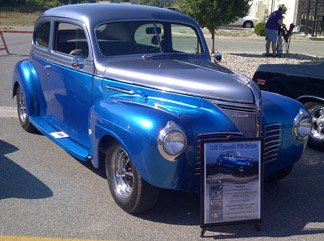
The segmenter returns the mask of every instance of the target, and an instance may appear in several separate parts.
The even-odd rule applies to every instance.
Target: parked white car
[[[244,28],[252,28],[256,26],[260,21],[261,23],[261,20],[257,18],[248,16],[242,18],[240,18],[236,21],[232,23],[231,23],[228,25],[235,26],[240,26]]]

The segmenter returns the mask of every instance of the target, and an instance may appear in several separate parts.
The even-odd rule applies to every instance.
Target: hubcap
[[[17,104],[18,102],[18,114],[20,119],[22,123],[25,123],[27,115],[26,112],[26,107],[24,99],[24,96],[22,92],[20,90],[20,94],[16,97],[18,98]]]
[[[113,176],[114,182],[116,186],[116,190],[118,194],[119,195],[123,198],[128,198],[130,195],[133,189],[134,185],[134,176],[132,166],[129,157],[127,153],[122,147],[117,147],[114,153],[112,162],[114,175]]]
[[[314,106],[314,107],[310,109],[310,111],[312,118],[312,129],[310,134],[311,138],[312,138],[319,141],[323,141],[324,139],[324,107],[322,106]]]

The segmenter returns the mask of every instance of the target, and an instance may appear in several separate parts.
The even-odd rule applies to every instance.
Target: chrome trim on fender
[[[106,88],[112,90],[119,92],[125,93],[127,94],[134,95],[135,93],[135,91],[131,90],[129,90],[121,88],[115,87],[108,85],[106,85]]]
[[[310,99],[319,100],[324,102],[324,98],[317,96],[308,95],[304,95],[299,97],[295,100],[301,101],[303,99]]]

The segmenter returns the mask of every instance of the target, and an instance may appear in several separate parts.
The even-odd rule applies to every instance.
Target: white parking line
[[[17,117],[17,111],[16,107],[4,106],[0,106],[0,118],[6,118]]]
[[[19,236],[0,236],[0,241],[100,241],[100,240],[80,239],[73,239],[55,238],[37,237]],[[111,240],[101,240],[102,241],[113,241]]]

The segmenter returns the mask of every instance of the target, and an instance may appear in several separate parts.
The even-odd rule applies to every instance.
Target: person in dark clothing
[[[280,5],[278,9],[270,14],[269,18],[267,21],[265,29],[266,49],[266,56],[277,56],[276,45],[277,41],[278,31],[281,27],[285,27],[285,25],[283,22],[283,17],[282,15],[286,13],[287,9],[285,5]],[[272,48],[272,54],[269,53],[270,49],[270,44]]]

